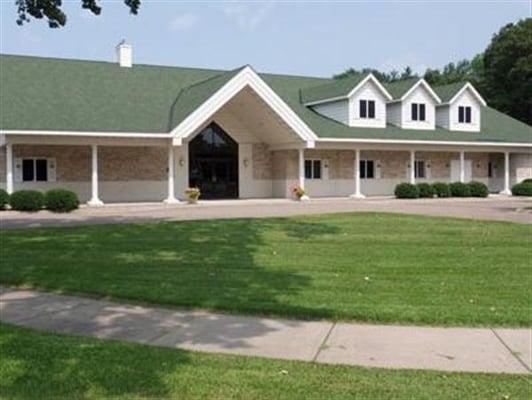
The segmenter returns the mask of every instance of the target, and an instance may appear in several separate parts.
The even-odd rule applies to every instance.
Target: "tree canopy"
[[[62,0],[14,0],[17,7],[18,17],[16,21],[18,25],[22,25],[32,19],[41,19],[46,18],[50,28],[57,28],[65,26],[67,22],[67,16],[62,8]],[[100,15],[102,9],[98,4],[98,0],[80,0],[82,8],[89,10],[96,15]],[[125,5],[127,6],[132,14],[137,14],[140,6],[141,0],[123,0]]]

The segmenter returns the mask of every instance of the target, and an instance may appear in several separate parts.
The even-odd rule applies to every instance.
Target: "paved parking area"
[[[150,345],[199,351],[298,360],[311,362],[391,368],[430,369],[434,370],[526,374],[531,373],[532,329],[448,328],[337,323],[326,321],[303,321],[237,316],[197,311],[186,311],[156,308],[60,295],[35,291],[0,288],[3,292],[0,296],[0,321],[38,330],[128,341]]]
[[[346,198],[328,198],[312,199],[308,202],[301,202],[285,199],[265,199],[202,201],[195,205],[186,204],[166,205],[159,203],[111,204],[97,208],[83,206],[78,210],[69,214],[56,214],[45,211],[34,213],[23,213],[11,211],[0,212],[0,222],[3,229],[105,223],[145,222],[150,221],[237,218],[281,217],[296,215],[347,212],[389,212],[433,216],[452,217],[515,222],[520,223],[532,224],[532,198],[518,198],[494,195],[486,199],[430,199],[402,200],[386,197],[357,200]]]

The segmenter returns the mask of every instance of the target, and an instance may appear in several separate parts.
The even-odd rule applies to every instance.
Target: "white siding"
[[[349,100],[349,125],[355,127],[377,127],[382,128],[386,127],[386,99],[374,82],[368,80],[364,85],[355,92]],[[359,100],[375,100],[375,119],[360,118],[359,113]]]
[[[402,111],[401,102],[395,102],[391,103],[387,103],[387,118],[388,122],[396,126],[401,126],[402,117]]]
[[[450,130],[457,131],[465,131],[476,132],[480,131],[481,124],[480,117],[480,109],[481,105],[474,95],[473,95],[469,89],[467,89],[450,105]],[[459,106],[471,106],[472,110],[472,123],[458,123],[458,112]]]
[[[448,129],[449,129],[450,123],[450,116],[449,112],[450,108],[448,105],[443,105],[445,106],[440,106],[436,107],[436,125],[443,128]]]
[[[347,99],[333,102],[316,105],[312,107],[315,111],[325,116],[342,123],[348,126],[349,120],[349,112],[348,103]]]
[[[421,85],[419,85],[405,100],[401,102],[402,107],[402,128],[409,129],[424,129],[426,130],[435,129],[435,101],[426,88]],[[411,117],[411,103],[424,103],[426,110],[426,121],[413,121]]]

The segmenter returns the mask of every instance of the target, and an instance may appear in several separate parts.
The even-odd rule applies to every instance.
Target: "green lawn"
[[[2,232],[0,282],[69,292],[102,295],[138,301],[250,314],[266,314],[299,318],[317,318],[428,324],[532,326],[531,291],[532,226],[517,224],[385,214],[355,213],[287,218],[196,221],[151,224],[103,225]]]
[[[319,399],[369,398],[420,399],[526,399],[531,390],[530,381],[526,376],[453,373],[425,371],[390,370],[326,365],[245,357],[214,355],[110,341],[35,332],[0,324],[0,346],[2,353],[0,364],[0,398],[29,399],[73,398],[96,399],[106,398],[123,399],[155,397],[159,398],[282,399],[314,398]]]

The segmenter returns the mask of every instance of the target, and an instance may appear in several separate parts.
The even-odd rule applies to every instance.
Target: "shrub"
[[[46,192],[44,196],[44,203],[46,208],[51,211],[56,212],[69,212],[78,208],[79,206],[79,201],[78,196],[74,192],[64,189],[53,189]]]
[[[5,190],[1,189],[0,190],[0,210],[4,210],[9,203],[9,195]]]
[[[521,183],[531,183],[532,185],[532,178],[526,178],[528,179],[524,179]]]
[[[532,181],[530,182],[523,181],[523,182],[514,185],[511,190],[513,195],[516,196],[532,196]]]
[[[468,186],[470,190],[470,195],[473,197],[487,197],[489,193],[488,187],[483,183],[481,182],[476,181],[472,181],[468,183]]]
[[[449,184],[449,188],[452,196],[455,197],[470,197],[471,195],[470,189],[468,185],[466,183],[458,182],[454,182]]]
[[[443,182],[436,182],[432,184],[433,189],[436,196],[440,198],[444,198],[451,197],[451,193],[450,188],[448,184]]]
[[[410,199],[418,198],[420,194],[419,189],[416,185],[408,183],[401,183],[396,186],[395,191],[395,195],[397,198],[401,198]]]
[[[416,185],[419,191],[419,197],[422,198],[433,198],[435,193],[433,188],[431,184],[427,183],[419,183]]]
[[[33,190],[22,190],[16,191],[10,196],[10,204],[13,210],[22,211],[37,211],[43,208],[44,202],[44,196],[41,192]]]
[[[185,195],[189,203],[196,203],[201,195],[201,192],[199,188],[197,187],[190,187],[185,190]]]

